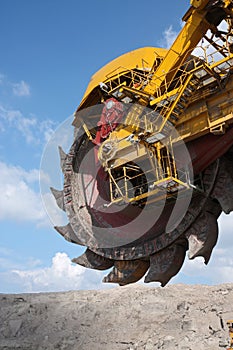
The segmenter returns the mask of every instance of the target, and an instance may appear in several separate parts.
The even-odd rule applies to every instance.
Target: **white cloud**
[[[30,270],[25,270],[15,269],[7,272],[8,278],[8,286],[10,281],[14,284],[14,288],[21,292],[34,292],[57,291],[61,291],[79,289],[90,289],[105,288],[109,287],[101,283],[103,272],[86,269],[78,265],[72,263],[70,259],[66,253],[58,252],[52,259],[51,267],[37,268]],[[0,273],[0,277],[4,279],[6,278],[4,273]]]
[[[3,248],[0,251],[3,255],[3,259],[0,262],[4,264],[5,272],[0,272],[0,279],[1,283],[0,292],[34,292],[61,291],[79,289],[91,289],[110,288],[116,285],[102,284],[102,277],[108,273],[107,271],[96,271],[84,268],[78,265],[72,264],[70,259],[66,253],[57,252],[53,258],[50,266],[41,268],[41,261],[37,261],[32,265],[33,260],[31,257],[29,262],[20,268],[19,263],[13,263],[12,252]],[[231,256],[232,244],[228,248],[226,242],[221,242],[220,247],[222,244],[225,248],[217,247],[214,251],[212,258],[208,266],[205,266],[201,257],[190,261],[187,259],[181,273],[172,279],[172,283],[184,283],[184,276],[186,276],[185,283],[194,283],[217,284],[229,282],[233,282],[233,259]],[[152,287],[159,283],[148,285]],[[231,220],[233,219],[233,215],[231,215]],[[227,231],[226,235],[230,234]]]
[[[54,131],[55,123],[53,121],[49,120],[44,120],[39,123],[37,123],[39,128],[39,130],[43,136],[45,141],[45,143],[49,142],[49,141],[54,133]]]
[[[25,117],[19,110],[11,109],[6,109],[4,106],[0,105],[0,130],[5,131],[9,129],[9,127],[15,128],[24,138],[26,142],[30,144],[34,143],[35,144],[44,143],[48,141],[54,131],[55,124],[52,120],[47,120],[39,121],[33,114],[29,117]]]
[[[170,48],[176,38],[178,34],[178,32],[174,31],[172,26],[170,26],[164,31],[163,35],[164,39],[163,37],[163,46],[166,48]]]
[[[40,193],[33,189],[33,187],[38,186],[39,176],[39,170],[35,169],[28,171],[24,170],[23,168],[10,165],[0,162],[0,194],[1,192],[0,201],[0,220],[14,220],[20,222],[33,222],[40,226],[41,225],[47,225],[52,226],[43,207]],[[63,219],[62,212],[57,208],[54,199],[53,201],[52,196],[49,192],[47,195],[48,199],[48,205],[51,209],[49,210],[53,213],[53,217],[57,225],[62,224],[64,220]],[[40,173],[40,177],[44,174]]]
[[[182,277],[186,276],[191,284],[198,281],[198,283],[210,284],[233,283],[233,258],[227,255],[231,254],[232,249],[227,249],[220,251],[216,247],[210,261],[207,267],[204,263],[203,259],[199,257],[191,261],[187,259],[182,270]],[[182,282],[181,276],[177,276],[175,282]]]
[[[22,168],[8,165],[2,162],[0,164],[0,190],[1,194],[0,199],[0,219],[7,219],[21,221],[32,221],[39,222],[45,219],[45,213],[42,207],[40,198],[38,193],[37,193],[29,186],[33,183],[38,180],[38,171],[34,169],[28,172]]]
[[[23,80],[22,80],[19,82],[14,82],[10,81],[6,75],[1,73],[0,74],[0,83],[5,89],[8,93],[8,94],[12,94],[13,92],[13,95],[21,97],[26,96],[30,96],[31,92],[29,91],[31,90],[29,84]]]
[[[12,83],[13,93],[14,95],[19,96],[30,96],[30,86],[24,81],[22,80],[18,83]]]

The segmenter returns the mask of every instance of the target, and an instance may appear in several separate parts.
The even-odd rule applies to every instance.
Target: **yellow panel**
[[[191,52],[208,30],[210,25],[204,20],[205,12],[201,13],[194,9],[192,13],[188,19],[185,25],[180,32],[176,39],[167,53],[163,61],[158,68],[155,73],[148,85],[143,90],[151,95],[155,95],[156,92],[164,82],[164,81],[171,82],[177,71],[181,65]]]
[[[146,47],[144,48],[140,48],[136,50],[127,53],[118,57],[112,61],[107,64],[98,71],[93,75],[84,95],[82,100],[78,109],[79,110],[81,109],[84,102],[89,95],[93,90],[96,87],[102,82],[104,82],[111,77],[114,77],[114,75],[122,73],[126,70],[137,68],[148,68],[150,69],[153,65],[157,57],[164,57],[168,50],[162,48]]]
[[[193,7],[198,8],[203,8],[208,2],[208,0],[191,0],[190,2]]]

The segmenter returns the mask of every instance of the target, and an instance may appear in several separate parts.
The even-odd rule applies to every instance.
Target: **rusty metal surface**
[[[197,193],[193,198],[190,204],[190,206],[184,218],[175,230],[165,234],[163,230],[159,236],[155,230],[154,235],[156,237],[146,241],[142,240],[142,242],[134,245],[112,248],[96,248],[92,246],[88,247],[97,253],[110,259],[123,260],[128,260],[146,257],[167,247],[183,234],[194,221],[201,212],[206,200],[212,189],[214,184],[218,169],[218,162],[215,162],[206,169],[203,176],[203,182],[205,186],[205,195]],[[75,155],[73,151],[74,147],[73,145],[67,159],[69,164],[65,167],[68,171],[65,175],[64,189],[66,189],[65,200],[65,209],[72,227],[76,235],[79,235],[81,240],[87,242],[92,235],[92,224],[93,224],[90,212],[85,203],[82,186],[82,180],[79,174],[75,173],[72,166],[69,167],[71,160]],[[80,223],[82,223],[85,222],[85,226],[80,232]],[[84,150],[86,150],[86,144]],[[77,223],[79,223],[77,228]]]
[[[132,260],[130,261],[115,261],[114,266],[114,267],[111,271],[103,280],[104,283],[117,283],[121,285],[125,285],[130,283],[134,283],[136,282],[144,276],[150,265],[149,261],[137,260]]]
[[[80,256],[80,257],[72,259],[72,262],[76,263],[87,268],[97,269],[100,270],[104,270],[109,268],[113,266],[114,262],[114,261],[101,256],[95,253],[88,249]]]
[[[170,246],[157,253],[150,256],[150,268],[147,275],[145,277],[145,283],[154,282],[160,282],[161,286],[165,286],[172,277],[177,274],[182,266],[184,261],[187,248],[187,240],[183,239],[178,240]]]
[[[144,276],[148,269],[148,273],[145,278],[145,282],[158,281],[164,286],[179,270],[183,263],[186,249],[189,248],[189,258],[192,259],[198,256],[203,256],[207,264],[213,248],[217,242],[218,232],[217,219],[223,209],[228,214],[232,209],[233,202],[231,195],[233,188],[233,177],[232,154],[231,149],[227,154],[207,167],[203,173],[204,193],[194,193],[186,215],[180,223],[173,231],[156,233],[147,239],[133,242],[129,245],[112,248],[101,248],[90,246],[82,256],[72,261],[86,267],[103,270],[113,267],[112,271],[104,278],[104,282],[117,283],[121,285],[135,282]],[[64,186],[63,191],[52,190],[60,208],[66,211],[70,223],[64,227],[56,227],[57,231],[69,241],[88,246],[88,240],[92,238],[92,219],[90,209],[86,204],[85,194],[82,187],[83,183],[80,175],[74,165],[85,155],[87,149],[87,139],[78,140],[73,143],[70,152],[65,156],[62,152],[64,175]]]
[[[145,282],[160,281],[163,286],[178,272],[184,261],[186,249],[189,249],[189,258],[193,259],[197,256],[203,256],[207,264],[212,251],[217,241],[218,233],[217,219],[223,209],[228,214],[232,209],[233,202],[231,196],[233,185],[233,171],[231,150],[225,155],[208,166],[203,173],[204,192],[194,192],[190,205],[185,216],[178,226],[170,232],[155,232],[147,236],[147,240],[142,239],[134,241],[127,245],[113,248],[100,248],[87,245],[91,241],[93,233],[92,228],[93,220],[91,211],[86,202],[85,194],[83,190],[83,180],[78,172],[77,165],[88,149],[88,141],[84,138],[75,141],[66,157],[62,152],[62,166],[64,170],[64,186],[63,191],[52,190],[60,207],[65,210],[69,219],[69,225],[62,227],[56,227],[57,231],[69,241],[89,247],[82,256],[72,261],[86,267],[103,270],[113,267],[112,271],[104,278],[104,282],[117,283],[121,285],[135,282],[144,276],[148,269],[148,273],[145,278]]]

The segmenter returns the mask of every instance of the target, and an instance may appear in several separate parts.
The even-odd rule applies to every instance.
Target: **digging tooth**
[[[140,279],[141,279],[148,269],[149,265],[149,261],[138,260],[135,260],[131,261],[115,261],[114,266],[112,270],[108,275],[104,277],[103,282],[106,283],[117,283],[122,286],[128,284],[136,282]]]
[[[123,277],[123,273],[121,272],[114,266],[113,268],[108,275],[103,278],[102,282],[105,283],[119,283],[119,282],[122,278]]]
[[[216,219],[216,221],[222,212],[222,209],[220,203],[216,200],[214,200],[210,198],[208,198],[206,202],[204,208],[203,206],[203,211],[206,212],[211,213]]]
[[[60,165],[63,173],[64,173],[65,159],[66,161],[67,155],[64,151],[60,145],[58,148],[59,149],[60,161]]]
[[[67,226],[56,226],[54,227],[67,241],[78,244],[82,246],[84,246],[84,242],[83,244],[81,240],[79,240],[72,228],[70,224],[65,225]]]
[[[114,262],[114,261],[107,258],[101,256],[95,253],[88,249],[80,256],[80,257],[72,259],[72,262],[76,263],[87,268],[95,269],[100,270],[105,270],[113,266]]]
[[[50,189],[54,197],[59,208],[63,210],[63,211],[65,210],[64,205],[64,196],[63,191],[54,189],[53,187],[50,187]]]
[[[218,235],[218,226],[216,218],[214,215],[208,212],[204,212],[199,216],[195,222],[185,234],[188,239],[189,245],[189,254],[188,252],[189,259],[193,259],[198,256],[203,256],[205,260],[205,264],[208,264],[212,251],[212,250],[215,245],[217,241]]]
[[[145,277],[145,283],[154,282],[160,282],[161,286],[165,286],[172,277],[178,273],[183,264],[185,257],[185,253],[187,249],[187,241],[182,239],[172,244],[170,247],[166,248],[159,252],[150,256],[150,267],[148,273]]]
[[[229,214],[232,210],[233,212],[233,198],[232,194],[233,190],[233,170],[232,161],[228,160],[228,159],[223,157],[220,161],[220,166],[216,181],[214,187],[214,188],[211,194],[211,197],[215,199],[219,202],[221,206],[223,211],[227,214]]]

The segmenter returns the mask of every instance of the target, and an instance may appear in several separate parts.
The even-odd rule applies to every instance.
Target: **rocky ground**
[[[176,349],[189,350],[205,350],[226,349],[228,344],[228,329],[226,325],[226,321],[233,318],[233,284],[227,284],[212,287],[204,286],[170,285],[164,288],[157,287],[153,288],[136,285],[101,291],[75,291],[60,293],[49,293],[10,295],[0,294],[0,349],[47,350],[61,349],[66,350],[72,349],[85,350],[151,350],[155,349],[166,350]]]

